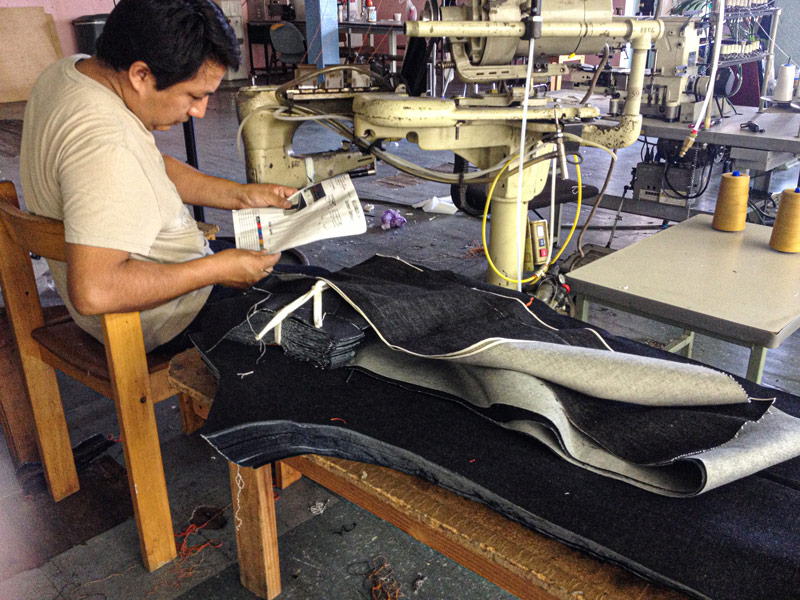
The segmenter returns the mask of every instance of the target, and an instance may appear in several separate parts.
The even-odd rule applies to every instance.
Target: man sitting
[[[247,288],[270,273],[280,254],[226,248],[214,254],[184,204],[230,209],[269,206],[286,207],[293,188],[277,185],[240,183],[205,175],[176,159],[161,154],[151,133],[205,115],[209,96],[217,89],[227,68],[238,69],[240,58],[236,38],[221,10],[210,0],[120,0],[110,15],[98,41],[96,56],[70,56],[49,67],[37,80],[26,107],[21,154],[21,172],[25,203],[31,212],[64,221],[67,246],[67,263],[49,261],[56,287],[77,324],[102,342],[99,313],[140,311],[146,351],[171,341],[181,343],[186,330],[207,302],[225,294],[225,288]]]

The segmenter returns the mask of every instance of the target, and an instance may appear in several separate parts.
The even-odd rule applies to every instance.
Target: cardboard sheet
[[[0,52],[0,102],[13,102],[26,100],[37,77],[46,67],[63,56],[52,15],[46,14],[42,7],[22,7],[20,8],[0,8],[0,40],[2,40],[2,52]]]

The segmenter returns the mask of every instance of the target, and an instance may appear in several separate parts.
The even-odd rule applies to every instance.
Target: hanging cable
[[[558,260],[571,240],[576,228],[579,218],[582,205],[582,182],[580,166],[578,165],[576,159],[576,176],[578,187],[577,202],[575,218],[567,238],[556,256],[552,258],[546,266],[545,271]]]
[[[534,40],[532,36],[529,42],[528,62],[526,72],[525,87],[523,99],[523,111],[520,135],[520,146],[519,155],[521,158],[520,162],[524,163],[525,152],[529,101],[531,89],[530,85],[532,77],[532,72],[534,57]],[[522,163],[517,176],[517,208],[515,221],[517,241],[517,255],[518,273],[522,273],[524,257],[524,238],[523,233],[524,229],[522,225],[519,221],[522,213],[522,204],[524,165]],[[517,291],[521,291],[521,282],[517,281]],[[527,200],[525,204],[527,207]]]
[[[718,16],[715,32],[714,51],[712,61],[712,65],[708,87],[698,118],[689,135],[684,141],[683,146],[679,155],[682,158],[692,146],[700,130],[701,124],[706,118],[707,112],[710,106],[711,97],[713,96],[720,56],[725,19],[725,2],[717,2]]]
[[[601,202],[604,197],[612,176],[617,159],[615,154],[611,151],[612,159],[603,186],[598,196],[586,221],[582,227],[577,243],[578,251],[581,257],[585,256],[583,249],[583,238]]]
[[[610,46],[606,43],[604,47],[603,56],[595,71],[588,90],[583,98],[578,104],[586,104],[594,92],[600,76],[608,62],[610,57]]]
[[[552,256],[553,241],[556,236],[560,236],[560,229],[556,232],[556,228],[560,226],[560,219],[556,219],[556,161],[554,158],[551,162],[551,174],[549,222],[549,230],[550,232],[547,256]],[[534,209],[534,213],[538,214]]]

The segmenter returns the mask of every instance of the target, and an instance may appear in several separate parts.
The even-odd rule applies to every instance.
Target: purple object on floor
[[[381,218],[381,229],[386,230],[390,229],[392,227],[403,227],[408,221],[394,209],[387,209],[383,214]]]

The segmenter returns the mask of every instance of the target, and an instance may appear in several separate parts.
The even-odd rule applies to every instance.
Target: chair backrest
[[[18,208],[19,208],[19,202],[14,183],[8,180],[0,180],[0,198]]]
[[[66,261],[66,247],[63,223],[57,220],[30,214],[20,209],[15,188],[10,182],[0,182],[0,272],[7,283],[13,281],[14,285],[3,285],[3,293],[6,300],[7,310],[11,310],[12,306],[24,306],[25,319],[31,328],[41,326],[44,322],[30,254],[62,261]]]
[[[250,44],[258,44],[265,45],[269,43],[269,27],[263,24],[256,24],[249,22],[247,24],[247,29],[248,39]]]
[[[411,96],[420,96],[426,92],[427,86],[427,65],[430,60],[433,46],[429,41],[422,38],[409,38],[400,73],[402,82],[406,83],[408,94]]]
[[[34,419],[24,382],[23,372],[16,344],[0,343],[0,362],[3,366],[4,373],[0,376],[0,424],[15,467],[27,462],[36,462],[40,460],[37,445]],[[19,203],[15,187],[11,181],[0,181],[0,203],[7,203],[18,208]],[[10,319],[6,313],[0,320],[0,336],[7,340],[15,339]],[[4,306],[8,306],[3,288]]]
[[[285,22],[280,22],[273,25],[270,29],[270,40],[274,49],[279,55],[279,61],[289,64],[299,64],[306,52],[305,39],[301,31],[291,23]]]
[[[7,182],[1,182],[0,187],[0,220],[11,240],[25,251],[47,258],[62,261],[66,261],[66,246],[63,222],[57,220],[28,213],[21,210],[18,206],[18,201],[13,186],[9,186]]]

